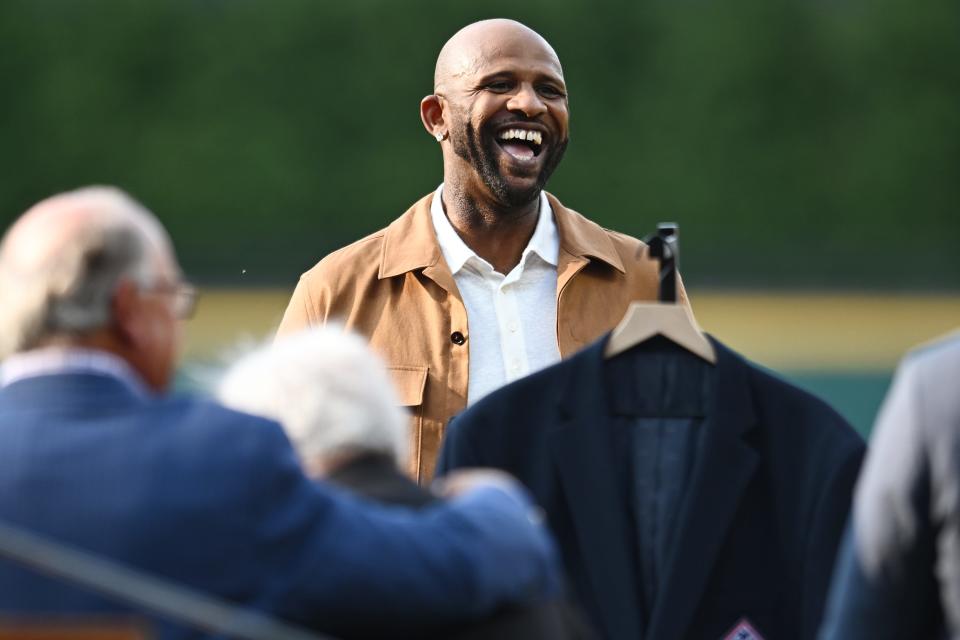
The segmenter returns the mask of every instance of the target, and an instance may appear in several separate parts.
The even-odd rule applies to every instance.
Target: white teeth
[[[542,144],[542,135],[540,132],[521,129],[510,129],[500,133],[499,137],[503,140],[508,140],[515,139],[531,141],[538,145]]]

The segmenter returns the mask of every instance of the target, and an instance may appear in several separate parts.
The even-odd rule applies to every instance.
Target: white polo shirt
[[[559,238],[550,205],[545,194],[541,192],[538,222],[531,238],[518,264],[506,275],[496,272],[491,264],[480,257],[465,244],[450,223],[442,207],[442,185],[436,190],[431,207],[432,220],[443,256],[453,275],[467,311],[469,359],[468,405],[507,383],[558,362],[560,357],[556,331],[556,297]]]

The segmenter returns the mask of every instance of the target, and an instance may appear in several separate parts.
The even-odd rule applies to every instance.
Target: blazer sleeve
[[[459,498],[418,511],[380,506],[355,498],[324,483],[311,482],[300,471],[290,445],[282,434],[258,447],[258,474],[248,474],[257,498],[248,501],[246,516],[254,520],[259,534],[254,545],[256,562],[274,561],[262,571],[273,576],[270,592],[283,616],[333,632],[346,630],[419,628],[426,621],[435,624],[481,617],[503,605],[535,603],[559,593],[558,562],[554,543],[544,528],[532,522],[530,499],[518,485],[515,489],[490,488],[475,490]]]
[[[930,637],[939,619],[935,579],[932,572],[935,560],[935,532],[930,520],[930,463],[916,393],[914,372],[908,362],[898,371],[877,421],[869,454],[857,490],[854,514],[835,572],[821,638],[845,640]]]

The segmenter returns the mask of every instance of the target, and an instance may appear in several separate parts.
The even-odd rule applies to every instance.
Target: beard
[[[454,152],[469,163],[477,172],[483,182],[497,200],[506,207],[517,207],[527,205],[539,198],[544,186],[562,159],[568,143],[568,139],[554,142],[540,152],[547,155],[533,185],[526,187],[511,186],[500,170],[497,160],[498,154],[502,152],[495,138],[494,128],[499,128],[506,124],[489,122],[478,132],[469,119],[463,119],[464,124],[460,129],[459,135],[452,137],[451,141]]]

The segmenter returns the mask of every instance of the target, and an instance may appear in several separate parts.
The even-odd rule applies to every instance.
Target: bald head
[[[112,187],[89,187],[53,196],[33,206],[14,223],[5,235],[0,246],[0,264],[5,268],[15,270],[25,277],[56,267],[66,251],[87,237],[100,234],[107,230],[125,228],[157,252],[169,249],[169,240],[157,221],[142,205],[120,190]]]
[[[555,65],[557,74],[562,78],[562,69],[556,53],[547,41],[536,32],[519,22],[507,19],[489,19],[470,24],[458,31],[446,42],[437,58],[434,77],[434,93],[442,93],[452,80],[465,77],[475,73],[501,56],[508,55],[521,48],[541,50],[542,55]]]
[[[152,214],[122,191],[109,187],[91,187],[50,197],[32,207],[15,222],[0,242],[0,307],[5,310],[0,326],[0,359],[14,352],[29,349],[51,335],[84,333],[107,327],[111,321],[110,303],[115,289],[122,279],[145,283],[158,274],[176,269],[169,238]]]

